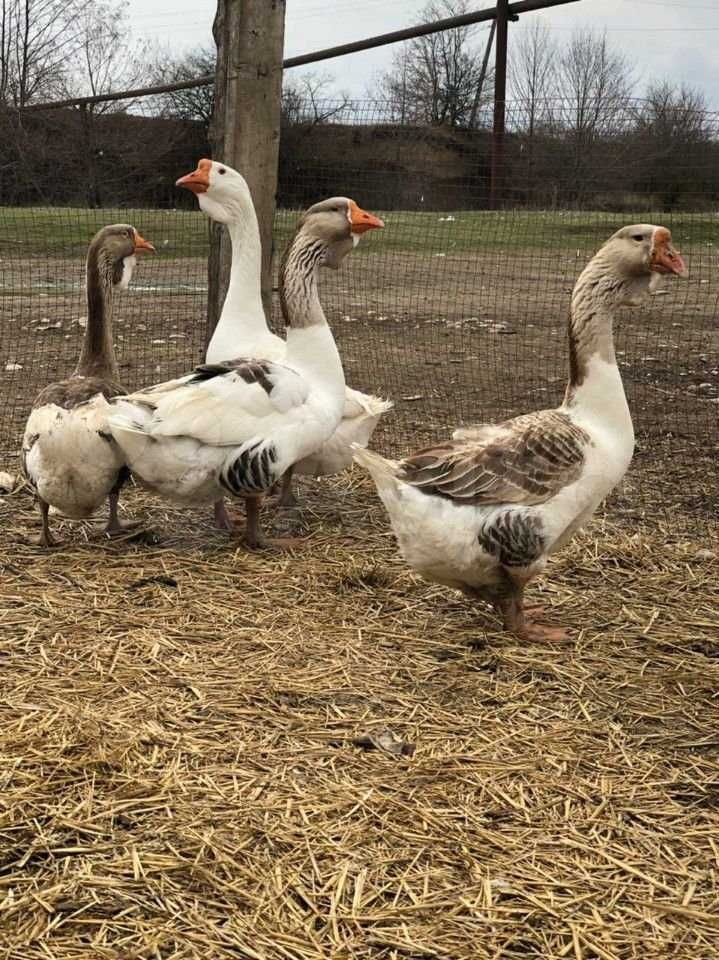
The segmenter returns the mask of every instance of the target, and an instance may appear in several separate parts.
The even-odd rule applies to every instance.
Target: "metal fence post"
[[[497,0],[495,20],[496,26],[495,57],[494,106],[490,182],[490,208],[498,207],[502,191],[504,150],[506,84],[507,58],[508,20],[509,19],[508,0]]]

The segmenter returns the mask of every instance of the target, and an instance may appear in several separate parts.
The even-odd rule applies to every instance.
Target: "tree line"
[[[110,0],[0,0],[0,200],[5,203],[81,203],[93,206],[132,202],[170,204],[178,199],[165,182],[211,147],[212,86],[197,87],[134,102],[118,101],[38,114],[24,110],[34,103],[191,79],[214,71],[214,48],[197,48],[181,56],[133,39],[123,6]],[[627,57],[601,33],[581,28],[559,43],[543,19],[529,14],[519,28],[510,25],[506,160],[502,197],[508,202],[547,205],[595,204],[636,206],[640,194],[663,206],[712,204],[719,195],[719,152],[715,121],[700,90],[659,81],[641,85]],[[350,172],[365,179],[374,173],[377,197],[388,202],[485,205],[487,196],[493,75],[487,29],[474,24],[408,41],[395,49],[389,68],[369,82],[365,96],[382,117],[371,117],[324,73],[287,74],[282,96],[281,197],[292,203],[344,182]],[[426,22],[467,12],[468,0],[430,0],[422,14]],[[350,148],[343,150],[347,128],[353,131]]]

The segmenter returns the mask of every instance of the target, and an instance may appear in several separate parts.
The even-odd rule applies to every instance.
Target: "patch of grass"
[[[70,207],[1,207],[0,212],[0,253],[9,256],[67,256],[84,255],[89,240],[103,226],[113,223],[130,223],[161,252],[176,257],[204,256],[207,248],[207,219],[200,211],[114,208],[110,209],[93,209]]]
[[[557,251],[575,248],[589,255],[613,232],[626,224],[652,222],[670,227],[678,244],[711,245],[716,236],[716,217],[708,214],[675,214],[654,212],[614,213],[599,211],[536,211],[509,210],[499,211],[414,212],[396,211],[381,214],[388,228],[372,240],[385,248],[413,251],[434,250],[448,254],[479,251],[523,251],[532,250]]]
[[[386,222],[386,230],[372,235],[357,249],[360,256],[385,250],[414,252],[431,251],[448,255],[470,252],[528,250],[558,251],[570,248],[589,253],[620,226],[634,222],[659,222],[671,228],[678,244],[711,245],[716,234],[716,219],[712,214],[618,213],[595,211],[458,211],[450,212],[376,211]],[[204,256],[207,248],[207,218],[198,210],[138,209],[91,209],[71,207],[2,207],[0,211],[0,255],[50,257],[84,255],[89,238],[102,226],[115,222],[130,222],[164,254],[176,258]],[[279,210],[275,225],[275,246],[281,251],[291,237],[298,215],[297,210]]]

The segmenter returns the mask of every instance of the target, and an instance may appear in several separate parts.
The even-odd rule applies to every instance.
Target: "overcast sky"
[[[523,15],[519,23],[510,26],[510,38],[535,16],[544,19],[558,38],[568,37],[578,25],[607,31],[608,36],[631,60],[641,82],[656,78],[678,83],[685,82],[702,88],[710,105],[719,110],[719,0],[579,0],[555,9]],[[425,0],[287,0],[286,56],[295,55],[420,23]],[[135,36],[154,40],[178,50],[212,42],[211,27],[217,0],[128,0],[128,12]],[[373,77],[390,63],[393,47],[388,46],[315,65],[312,69],[331,72],[336,79],[336,88],[362,98]],[[471,0],[470,9],[479,10],[492,5],[491,0]]]

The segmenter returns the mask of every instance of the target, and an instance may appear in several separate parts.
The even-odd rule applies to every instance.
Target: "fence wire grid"
[[[670,434],[692,443],[716,443],[719,377],[714,203],[719,196],[719,117],[702,113],[689,132],[675,118],[655,118],[636,100],[587,127],[565,105],[510,104],[499,209],[488,209],[490,140],[486,110],[473,131],[429,126],[385,103],[330,102],[292,105],[283,123],[275,249],[281,251],[302,208],[328,195],[349,195],[384,218],[387,229],[367,237],[337,273],[324,272],[321,295],[352,385],[393,399],[396,407],[376,435],[376,446],[394,455],[446,436],[455,425],[553,405],[561,399],[566,375],[566,322],[571,288],[587,259],[614,230],[630,222],[653,222],[668,225],[689,266],[690,280],[665,282],[644,306],[625,310],[617,332],[618,355],[638,434],[647,441]],[[0,185],[0,348],[3,417],[0,449],[11,470],[32,400],[46,384],[69,375],[76,362],[85,321],[84,258],[90,236],[108,222],[132,222],[156,247],[159,255],[140,259],[130,290],[116,297],[114,335],[124,386],[131,389],[180,374],[202,359],[206,338],[208,222],[173,182],[208,152],[205,123],[172,117],[171,107],[157,99],[88,118],[74,110],[28,115],[22,122],[5,118],[9,174]],[[50,171],[48,147],[60,135],[68,146]],[[271,322],[282,328],[276,297]]]

